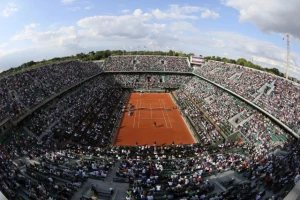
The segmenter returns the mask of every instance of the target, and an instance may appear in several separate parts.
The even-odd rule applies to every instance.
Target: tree
[[[278,76],[282,75],[281,74],[281,72],[276,68],[272,68],[270,69],[266,69],[267,71]]]
[[[232,59],[230,59],[230,63],[236,64],[236,60]]]
[[[78,53],[80,54],[76,54],[76,56],[78,59],[82,59],[86,57],[87,56],[83,53]]]
[[[166,54],[169,56],[173,56],[173,52],[174,53],[172,50],[168,50],[170,51]]]
[[[237,65],[245,66],[247,62],[247,60],[243,58],[239,58],[236,62]]]
[[[106,58],[110,56],[111,56],[111,51],[109,50],[105,50],[104,53],[104,57]]]

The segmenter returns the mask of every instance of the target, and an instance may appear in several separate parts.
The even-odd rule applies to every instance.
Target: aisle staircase
[[[102,181],[94,179],[89,178],[82,187],[82,188],[73,195],[73,199],[79,199],[83,196],[88,197],[94,196],[94,192],[91,189],[91,185],[95,185],[98,190],[101,191],[99,196],[98,194],[97,196],[98,200],[109,200],[107,199],[114,200],[125,200],[126,198],[126,191],[129,187],[129,183],[121,183],[113,182],[113,178],[116,178],[116,171],[119,167],[119,161],[117,161],[113,167],[111,169],[106,178]],[[110,188],[113,188],[114,192],[112,196],[109,196]]]

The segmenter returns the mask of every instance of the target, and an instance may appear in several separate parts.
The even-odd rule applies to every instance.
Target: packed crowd
[[[251,101],[276,117],[296,132],[300,129],[300,88],[297,84],[277,76],[266,73],[237,65],[213,61],[209,61],[207,64],[195,70],[196,73],[234,92]],[[260,89],[267,84],[275,87],[273,88],[267,87],[263,90]]]
[[[166,74],[162,75],[148,74],[137,75],[127,74],[114,74],[113,76],[114,80],[120,84],[124,87],[126,87],[138,89],[144,88],[145,89],[150,89],[148,88],[155,89],[175,88],[179,88],[182,85],[187,83],[191,80],[192,76],[188,75],[178,75]]]
[[[22,195],[34,199],[70,199],[74,193],[88,178],[105,179],[116,159],[121,163],[116,175],[126,179],[131,184],[125,199],[189,199],[229,200],[234,199],[261,199],[266,188],[274,188],[274,193],[283,189],[287,191],[299,180],[300,174],[299,168],[300,142],[295,141],[272,121],[248,105],[218,88],[196,77],[172,75],[148,75],[131,75],[117,74],[112,76],[108,75],[101,75],[73,88],[65,94],[52,100],[23,121],[24,129],[14,129],[0,149],[0,190],[10,199],[21,199]],[[190,145],[179,145],[174,143],[169,146],[157,146],[155,142],[152,146],[115,147],[109,146],[114,134],[113,130],[119,118],[121,108],[128,100],[130,92],[121,86],[137,87],[135,83],[137,79],[154,88],[180,86],[184,87],[176,91],[175,97],[184,113],[189,116],[202,143]],[[0,115],[9,115],[15,119],[44,100],[77,83],[100,72],[102,68],[97,65],[75,61],[69,61],[62,67],[58,64],[32,70],[1,79],[0,84]],[[243,76],[245,68],[235,70],[217,65],[206,71],[206,66],[202,69],[206,76],[211,78],[221,70],[220,77],[212,80],[226,84],[226,77],[233,82],[227,86],[239,88],[244,95],[262,104],[263,99],[271,97],[265,93],[259,95],[256,91],[264,85],[257,71],[253,78],[253,83],[245,79],[238,85],[234,80]],[[205,178],[225,170],[234,170],[245,175],[250,180],[245,184],[236,184],[227,192],[214,193],[214,185]],[[288,83],[276,78],[265,76],[267,82],[276,86],[271,93],[272,99],[280,97],[281,93],[291,97],[290,105],[296,106],[299,101],[299,88],[295,87],[296,94],[284,90]],[[238,132],[247,142],[224,142],[220,133],[207,117],[207,116],[227,134]],[[281,121],[287,116],[292,116],[288,123],[298,126],[299,120],[294,123],[294,116],[299,116],[298,108],[291,113],[291,109],[279,114]],[[138,56],[136,69],[143,71],[145,68],[138,63],[150,63],[148,56]],[[109,57],[108,62],[114,63],[111,59],[119,59],[126,70],[131,57]],[[228,120],[239,114],[244,121],[236,128]],[[173,57],[164,57],[164,62],[177,65]],[[276,147],[285,153],[279,157],[273,153]],[[41,143],[27,133],[29,132],[41,137]],[[31,164],[22,162],[24,157],[30,160]],[[24,164],[26,171],[19,168]],[[274,104],[268,103],[271,109]],[[109,65],[114,70],[120,70]],[[249,78],[253,75],[249,71]],[[165,64],[159,63],[158,67]],[[256,181],[252,185],[250,181]],[[204,112],[200,110],[200,105]]]
[[[283,142],[288,141],[291,136],[288,134],[278,126],[275,124],[262,114],[256,111],[254,111],[250,120],[246,122],[242,125],[238,127],[239,131],[250,141],[254,144],[257,143],[264,143],[269,146],[271,145],[275,145]]]
[[[234,142],[221,144],[214,148],[209,144],[178,145],[174,143],[169,146],[157,146],[156,144],[145,146],[127,147],[107,147],[103,148],[70,144],[61,149],[58,144],[49,137],[44,145],[38,145],[36,139],[27,135],[22,129],[13,133],[11,140],[1,147],[0,155],[1,163],[1,174],[0,179],[1,191],[10,199],[17,199],[21,196],[27,196],[33,199],[70,199],[74,193],[88,178],[104,180],[116,160],[120,160],[120,166],[115,175],[129,180],[130,188],[127,192],[126,199],[141,199],[145,198],[162,199],[217,199],[221,200],[240,199],[253,199],[258,196],[262,196],[265,189],[273,188],[274,193],[283,189],[289,191],[298,179],[299,169],[300,142],[291,140],[281,144],[280,148],[285,154],[278,156],[272,153],[275,148],[262,144],[254,146],[245,143],[241,144]],[[233,170],[244,175],[250,181],[246,185],[234,184],[232,188],[224,192],[214,192],[215,185],[209,181],[208,177],[227,170]],[[24,172],[14,163],[24,156],[30,159],[33,164],[27,164]]]
[[[197,132],[199,138],[201,142],[207,145],[224,141],[224,139],[221,135],[215,128],[205,117],[201,111],[196,106],[193,102],[191,102],[189,98],[182,92],[177,92],[175,97],[177,100],[181,109],[184,110],[185,115],[191,120],[194,127]]]
[[[28,122],[24,123],[26,128],[39,137],[42,134],[52,135],[55,137],[59,137],[63,140],[72,138],[76,142],[94,144],[98,143],[99,146],[104,146],[111,142],[111,133],[105,130],[110,123],[111,118],[116,108],[122,106],[122,101],[126,101],[128,97],[128,91],[124,90],[117,83],[116,85],[109,76],[101,75],[88,82],[85,83],[61,98],[55,99],[49,103],[51,105],[46,105],[39,111],[38,111],[33,115],[29,117]]]
[[[43,149],[52,148],[56,148],[50,144],[42,148],[37,145],[37,141],[35,138],[28,135],[23,131],[19,130],[12,133],[12,138],[5,144],[1,147],[1,151],[0,155],[1,159],[1,190],[7,198],[12,199],[17,199],[17,196],[21,194],[25,194],[30,197],[39,196],[39,198],[44,197],[49,193],[48,187],[47,187],[40,183],[35,181],[23,174],[23,173],[13,161],[17,160],[23,156],[30,156],[30,157],[46,151]]]
[[[21,129],[14,131],[13,135],[5,145],[1,146],[0,155],[1,164],[0,167],[0,189],[8,199],[52,199],[67,200],[71,199],[76,190],[81,187],[84,182],[89,178],[104,180],[113,164],[113,159],[102,158],[101,156],[96,158],[88,156],[83,156],[85,150],[88,153],[89,149],[84,149],[79,145],[69,147],[59,151],[58,144],[51,138],[46,139],[48,142],[42,145],[38,144],[36,139]],[[28,158],[30,162],[29,162],[21,158]]]
[[[195,77],[184,88],[177,91],[177,97],[180,94],[189,96],[195,103],[195,104],[200,106],[203,110],[213,121],[216,125],[220,127],[223,131],[229,135],[236,132],[240,133],[242,137],[246,137],[246,140],[252,143],[269,143],[269,145],[277,145],[283,142],[288,140],[289,135],[269,119],[245,103],[241,101],[235,97],[230,95],[226,92],[219,88],[205,81]],[[238,127],[234,127],[228,120],[239,114],[242,121],[240,121]],[[191,106],[190,110],[194,112],[199,112],[194,110]],[[186,97],[185,102],[189,101]]]
[[[289,191],[297,179],[299,169],[294,167],[299,164],[299,158],[300,142],[284,143],[279,149],[286,152],[286,156],[277,156],[271,152],[275,150],[264,145],[259,145],[255,147],[233,143],[226,143],[219,145],[217,149],[213,150],[208,147],[211,145],[204,146],[199,144],[189,145],[179,145],[173,144],[169,146],[156,146],[155,143],[150,146],[122,147],[115,147],[106,150],[106,155],[110,157],[117,157],[120,161],[120,166],[115,175],[129,180],[130,187],[127,191],[126,199],[209,199],[213,200],[250,199],[260,199],[266,194],[265,189],[273,189],[273,193],[283,190]],[[235,183],[228,191],[213,193],[215,185],[208,180],[208,176],[216,175],[227,170],[233,170],[244,175],[249,181],[241,183]],[[278,197],[272,195],[269,199],[280,199],[280,192]],[[237,150],[233,153],[231,150]]]
[[[81,81],[85,79],[101,72],[103,67],[103,64],[96,64],[91,62],[69,61],[67,62],[58,63],[36,68],[12,75],[1,79],[0,82],[0,94],[1,98],[0,103],[0,120],[6,117],[10,117],[15,120],[27,111],[39,104],[44,100]]]
[[[170,56],[149,56],[137,55],[139,56],[133,55],[135,56],[112,56],[108,58],[106,66],[105,71],[169,71],[188,72],[192,71],[192,69],[189,65],[187,58]]]

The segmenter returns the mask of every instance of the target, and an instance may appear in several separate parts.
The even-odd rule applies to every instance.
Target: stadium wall
[[[139,89],[135,89],[131,90],[134,92],[141,93],[166,93],[169,91],[166,89],[145,89],[141,88]]]
[[[116,140],[121,124],[123,120],[123,117],[124,113],[123,109],[118,110],[120,111],[116,111],[118,112],[117,117],[118,115],[118,119],[117,121],[114,125],[112,132],[111,141],[110,145],[113,146]],[[129,97],[125,103],[124,101],[122,106],[124,109],[129,102]]]

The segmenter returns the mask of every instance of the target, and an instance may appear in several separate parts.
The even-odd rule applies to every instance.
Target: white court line
[[[171,129],[172,127],[173,129],[172,124],[169,117],[168,112],[167,111],[166,114],[170,123],[171,127]],[[165,106],[164,101],[162,101],[164,108]]]
[[[151,101],[161,100],[163,99],[161,99],[142,99],[145,101],[149,101],[147,100]]]
[[[166,118],[164,114],[164,110],[161,110],[163,114],[164,119],[166,123],[166,128],[169,128],[167,123]],[[159,99],[159,103],[162,108],[164,109],[165,109],[164,105],[162,105],[162,99]],[[162,107],[162,106],[163,106],[164,107]]]
[[[157,119],[166,119],[164,118],[140,118],[140,120],[144,120]]]
[[[166,124],[166,128],[168,128],[168,125],[164,114],[164,110],[161,110]],[[161,100],[159,100],[160,106],[161,104]]]
[[[134,114],[134,117],[133,128],[135,128],[135,124],[136,114]],[[138,104],[138,99],[137,102]]]
[[[138,127],[139,129],[140,119],[140,110],[138,109],[139,113]],[[138,108],[139,108],[140,108],[141,104],[141,98],[139,101],[140,103]]]

